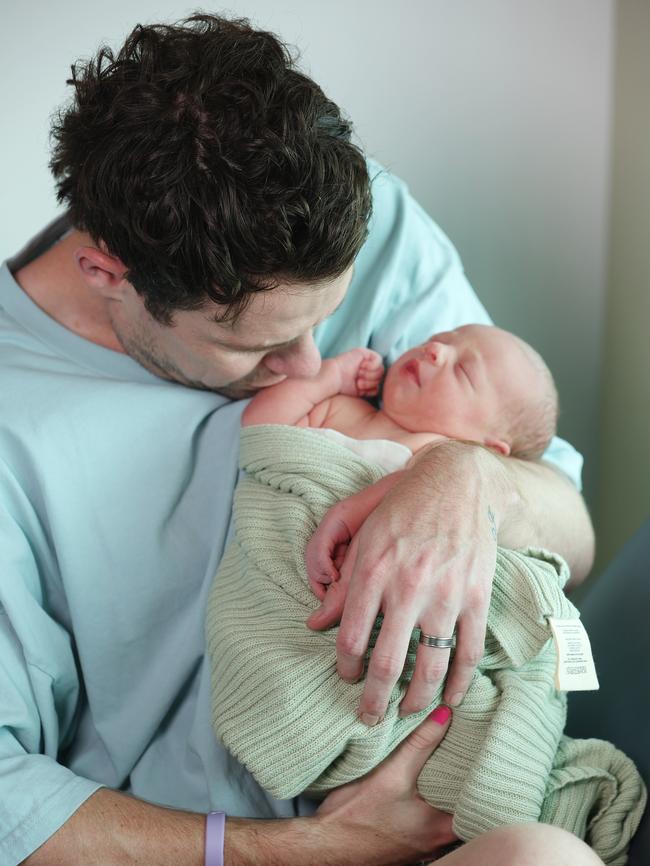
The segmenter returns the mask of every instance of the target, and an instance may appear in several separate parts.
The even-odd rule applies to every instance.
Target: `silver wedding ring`
[[[426,634],[422,632],[419,639],[419,643],[425,646],[439,648],[452,648],[454,645],[454,640],[453,636],[448,638],[439,637]]]

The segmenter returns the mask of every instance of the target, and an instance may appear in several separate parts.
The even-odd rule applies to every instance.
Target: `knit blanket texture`
[[[336,628],[316,633],[305,627],[305,620],[319,604],[308,585],[303,551],[325,512],[336,502],[379,480],[385,472],[337,443],[304,429],[280,425],[261,425],[242,429],[240,456],[241,475],[234,500],[234,534],[216,576],[207,607],[206,635],[212,678],[212,721],[217,737],[273,797],[290,798],[302,792],[318,797],[369,772],[395,748],[441,700],[441,687],[427,710],[402,719],[397,710],[413,671],[419,631],[414,631],[402,676],[393,691],[385,718],[369,729],[355,716],[364,683],[347,684],[336,675]],[[595,739],[573,740],[563,735],[567,696],[554,688],[556,654],[547,617],[573,618],[580,614],[562,592],[569,575],[561,557],[541,550],[498,549],[484,653],[463,704],[456,709],[444,740],[426,764],[418,780],[418,791],[432,805],[453,814],[454,832],[465,842],[498,825],[537,821],[558,825],[585,839],[606,864],[625,864],[628,845],[641,819],[647,797],[643,783],[631,760],[609,743]],[[378,619],[369,645],[370,655],[381,623]]]

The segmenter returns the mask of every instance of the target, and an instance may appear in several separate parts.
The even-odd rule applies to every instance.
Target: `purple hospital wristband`
[[[225,812],[221,811],[209,812],[206,819],[205,840],[205,866],[224,866],[224,850]]]

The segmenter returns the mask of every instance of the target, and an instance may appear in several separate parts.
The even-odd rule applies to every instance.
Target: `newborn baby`
[[[316,598],[339,590],[338,567],[345,576],[355,555],[356,530],[415,453],[452,437],[476,442],[505,454],[531,458],[541,455],[554,430],[558,405],[551,377],[538,355],[518,338],[494,327],[468,326],[438,335],[400,357],[387,372],[381,410],[360,397],[376,394],[384,371],[378,354],[358,348],[326,362],[312,379],[282,381],[255,396],[244,412],[240,452],[241,474],[233,502],[233,536],[218,568],[206,612],[206,646],[212,681],[212,724],[219,739],[270,794],[283,800],[304,792],[316,798],[370,771],[398,745],[442,697],[441,685],[426,710],[402,716],[399,708],[414,670],[420,630],[413,631],[403,671],[382,720],[370,728],[356,716],[364,681],[346,683],[337,675],[336,628],[315,631],[304,626],[315,615]],[[567,565],[554,554],[536,549],[509,550],[498,547],[483,657],[441,745],[426,763],[418,780],[418,790],[427,802],[453,815],[454,833],[465,842],[496,825],[535,821],[557,824],[586,839],[607,865],[622,866],[628,841],[640,818],[646,798],[641,779],[629,760],[608,743],[563,737],[567,699],[555,686],[556,655],[547,618],[574,619],[579,613],[561,591],[568,577]],[[328,543],[319,551],[308,576],[309,549],[329,523]],[[382,625],[379,617],[370,636],[371,653]]]
[[[557,420],[557,394],[551,374],[541,357],[524,341],[503,329],[482,325],[468,325],[432,336],[427,342],[404,353],[389,369],[383,386],[382,409],[376,409],[363,397],[375,395],[385,371],[379,354],[369,349],[355,349],[323,362],[319,373],[311,379],[288,379],[257,393],[243,414],[242,426],[267,423],[333,429],[352,438],[366,440],[389,440],[407,446],[412,453],[450,438],[480,443],[503,454],[529,459],[541,456],[554,434]],[[347,544],[399,476],[395,474],[338,505],[327,515],[307,549],[306,558],[312,591],[322,600],[325,585],[337,578]]]
[[[383,388],[382,409],[375,409],[362,397],[376,395],[384,370],[380,355],[369,349],[355,349],[323,362],[318,375],[308,379],[289,379],[258,392],[243,414],[242,425],[274,423],[319,428],[329,427],[357,439],[387,439],[404,444],[414,453],[432,442],[451,437],[481,443],[506,455],[533,458],[541,455],[556,430],[557,396],[550,372],[539,355],[518,337],[499,328],[481,325],[468,325],[436,335],[421,345],[404,353],[389,369]]]

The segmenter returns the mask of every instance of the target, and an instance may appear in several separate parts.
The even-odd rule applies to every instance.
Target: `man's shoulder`
[[[369,345],[391,362],[403,351],[417,344],[434,332],[473,322],[489,323],[489,317],[466,279],[459,256],[450,240],[412,196],[406,183],[375,160],[367,159],[373,193],[373,210],[367,239],[356,260],[353,280],[344,305],[326,322],[319,326],[317,334],[320,349],[328,357],[359,345]]]
[[[412,193],[408,184],[391,169],[372,158],[366,158],[371,184],[373,200],[373,211],[369,227],[371,236],[380,234],[385,236],[384,241],[407,254],[416,252],[421,244],[425,244],[429,254],[460,265],[460,259],[456,250],[448,236]]]

